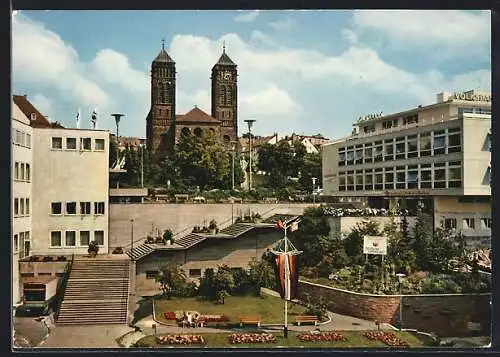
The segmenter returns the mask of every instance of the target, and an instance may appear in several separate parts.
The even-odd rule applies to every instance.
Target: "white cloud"
[[[41,23],[33,21],[19,13],[12,21],[12,56],[13,72],[17,81],[21,82],[41,85],[58,91],[61,96],[90,106],[99,105],[105,106],[109,100],[108,95],[94,82],[90,81],[82,71],[77,53],[71,45],[67,44],[55,33],[46,29]]]
[[[290,18],[286,18],[286,19],[279,20],[272,22],[269,23],[270,26],[277,30],[286,30],[292,28],[295,22]]]
[[[390,42],[394,42],[410,49],[417,47],[432,48],[440,52],[441,56],[452,49],[459,49],[470,48],[467,52],[471,53],[470,46],[475,46],[489,44],[490,40],[491,23],[489,11],[474,12],[461,10],[355,10],[353,16],[353,22],[357,30],[363,32],[376,32],[381,34]]]
[[[354,44],[358,43],[358,38],[357,34],[353,31],[349,29],[342,29],[341,32],[342,37],[350,44]]]
[[[45,96],[42,94],[38,93],[31,99],[30,97],[30,100],[41,113],[46,116],[51,117],[52,115],[52,108],[50,99]],[[54,120],[53,118],[50,120]]]
[[[259,15],[259,10],[256,10],[252,11],[237,15],[234,17],[234,21],[241,22],[252,22],[256,20]]]

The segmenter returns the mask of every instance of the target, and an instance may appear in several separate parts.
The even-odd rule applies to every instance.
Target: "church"
[[[176,114],[176,77],[175,62],[165,50],[163,42],[161,51],[154,60],[151,67],[151,105],[146,121],[147,149],[157,159],[167,156],[172,153],[181,135],[192,134],[200,138],[209,131],[213,132],[223,146],[227,149],[231,149],[232,142],[236,143],[238,139],[237,122],[237,66],[226,53],[225,46],[219,59],[212,68],[211,79],[211,114],[206,113],[196,106],[185,114]]]

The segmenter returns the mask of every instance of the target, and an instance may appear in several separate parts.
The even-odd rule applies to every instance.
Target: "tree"
[[[344,248],[348,256],[351,257],[351,263],[360,265],[364,264],[364,259],[362,250],[363,244],[363,240],[365,235],[369,235],[374,236],[379,235],[379,225],[376,221],[372,220],[366,220],[366,219],[362,222],[357,224],[347,236],[343,241],[344,243]]]
[[[287,181],[287,177],[293,174],[294,170],[293,171],[294,164],[293,159],[294,155],[293,150],[287,141],[280,141],[277,145],[265,144],[260,147],[258,153],[259,158],[258,160],[257,167],[268,174],[266,178],[266,186],[277,189],[286,187]]]
[[[156,279],[156,281],[160,283],[162,292],[169,298],[176,294],[176,292],[181,291],[187,284],[187,279],[184,273],[179,269],[177,265],[172,262],[168,262],[160,268],[160,272]]]
[[[218,300],[220,302],[224,305],[224,298],[229,296],[229,292],[233,290],[235,286],[233,275],[230,269],[227,265],[222,265],[224,266],[219,266],[213,278],[213,287]]]
[[[250,263],[249,276],[249,281],[252,288],[254,294],[260,294],[261,287],[273,289],[275,285],[276,277],[274,268],[270,261],[266,259],[258,261],[254,258]]]
[[[307,191],[312,190],[312,179],[313,177],[317,178],[316,185],[318,187],[320,187],[320,182],[322,175],[322,159],[321,154],[317,153],[309,153],[304,156],[302,164],[300,168],[300,172],[299,183],[301,189]]]

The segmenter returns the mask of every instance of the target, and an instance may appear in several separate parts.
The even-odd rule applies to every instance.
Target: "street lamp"
[[[131,243],[130,256],[132,260],[134,260],[133,255],[133,243],[134,239],[133,232],[134,234],[134,229],[133,222],[134,224],[134,219],[130,219],[131,225]]]
[[[248,126],[249,140],[249,191],[251,191],[252,187],[252,138],[251,129],[253,125],[253,124],[256,120],[251,119],[244,120],[244,122],[246,122]]]
[[[401,289],[402,284],[402,280],[406,275],[402,273],[397,273],[396,275],[398,279],[399,285],[400,301],[399,312],[399,316],[400,330],[402,330],[402,319],[403,301],[403,297]]]
[[[313,183],[312,191],[313,199],[313,203],[315,203],[315,194],[314,192],[315,188],[315,184],[317,179],[316,177],[312,177],[312,185]]]
[[[234,192],[235,188],[235,157],[236,143],[234,142],[231,143],[232,157],[232,189]]]

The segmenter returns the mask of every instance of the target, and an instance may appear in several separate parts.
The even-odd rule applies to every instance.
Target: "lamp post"
[[[130,219],[131,225],[131,246],[130,255],[132,260],[134,260],[133,255],[133,242],[134,238],[133,233],[134,233],[134,229],[133,222],[134,224],[134,219]]]
[[[312,186],[313,184],[312,188],[313,202],[314,204],[315,202],[315,194],[314,192],[315,188],[315,184],[317,179],[316,177],[312,177]]]
[[[402,330],[402,319],[403,301],[403,297],[401,289],[402,281],[402,280],[406,275],[402,273],[397,273],[396,276],[398,277],[399,287],[400,299],[399,314],[399,318],[400,330]]]
[[[144,159],[143,154],[144,146],[141,142],[140,146],[141,154],[141,188],[144,188],[144,164],[143,166]]]
[[[248,126],[249,140],[249,191],[253,190],[252,189],[252,138],[251,129],[253,125],[253,124],[256,120],[251,119],[244,120],[244,122],[246,122]]]
[[[125,114],[115,113],[110,115],[113,117],[114,117],[116,125],[116,130],[117,148],[117,155],[116,160],[117,158],[117,165],[119,161],[119,124],[121,119],[124,115]]]
[[[235,188],[235,157],[236,143],[234,142],[231,143],[232,157],[232,189],[234,192]]]

